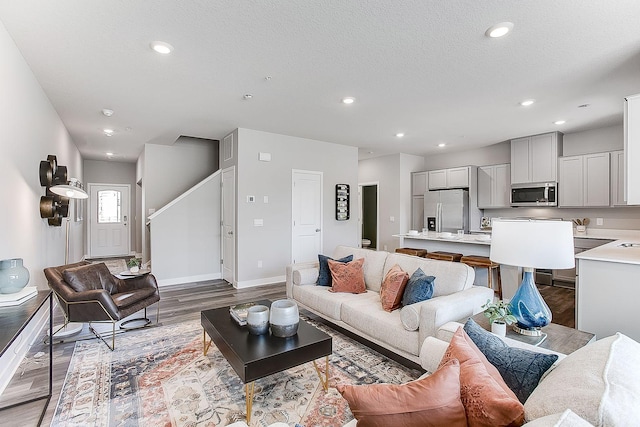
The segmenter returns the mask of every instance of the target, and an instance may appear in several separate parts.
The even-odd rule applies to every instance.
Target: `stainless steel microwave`
[[[511,195],[511,206],[517,207],[520,206],[557,206],[557,182],[548,182],[546,183],[512,184]]]

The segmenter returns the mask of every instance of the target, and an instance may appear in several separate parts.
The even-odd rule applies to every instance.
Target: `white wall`
[[[563,145],[562,156],[568,156],[595,153],[609,151],[621,150],[624,148],[623,125],[616,125],[614,126],[604,127],[581,132],[565,134],[563,138]]]
[[[453,152],[447,152],[445,147],[441,154],[426,156],[424,162],[424,170],[433,170],[471,165],[481,166],[506,163],[510,163],[510,141],[505,141],[472,150]]]
[[[285,266],[291,262],[292,169],[323,171],[323,253],[331,254],[338,244],[357,246],[357,215],[351,215],[351,219],[344,221],[335,221],[335,184],[346,183],[356,190],[358,169],[357,148],[319,141],[246,129],[237,129],[237,175],[236,184],[238,205],[236,226],[237,236],[236,276],[238,287],[284,280]],[[262,162],[258,160],[258,152],[271,152],[271,162]],[[357,209],[357,191],[352,193],[350,209]],[[263,219],[264,227],[253,227],[253,219]],[[246,195],[256,196],[256,203],[246,203]],[[262,268],[256,267],[259,260],[264,264]],[[269,202],[264,204],[263,196],[268,196]],[[229,166],[223,162],[224,167]]]
[[[84,180],[80,154],[57,113],[3,25],[0,23],[0,114],[0,171],[3,184],[0,188],[3,209],[0,209],[0,259],[13,258],[23,258],[31,277],[29,284],[44,290],[48,288],[43,273],[43,268],[64,264],[65,248],[65,227],[52,227],[39,216],[39,202],[46,189],[40,186],[38,168],[41,160],[46,160],[48,154],[57,156],[58,164],[68,167],[68,176]],[[70,261],[77,261],[83,256],[83,224],[72,221],[70,225]]]

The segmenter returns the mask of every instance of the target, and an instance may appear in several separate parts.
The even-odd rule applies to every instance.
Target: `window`
[[[98,192],[98,224],[118,223],[122,222],[121,201],[121,192],[112,190],[103,190]]]

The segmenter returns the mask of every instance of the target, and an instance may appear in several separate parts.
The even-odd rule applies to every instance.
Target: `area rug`
[[[245,402],[244,385],[214,344],[205,357],[202,350],[202,329],[198,320],[175,325],[144,329],[119,336],[113,353],[98,341],[77,342],[51,426],[124,426],[128,427],[155,426],[213,427],[226,425],[245,418]],[[306,427],[319,426],[341,426],[353,418],[346,402],[333,386],[338,383],[362,384],[383,383],[401,383],[417,378],[421,372],[405,367],[321,324],[308,321],[333,336],[333,353],[330,357],[330,389],[325,393],[311,362],[256,381],[251,426],[264,426],[279,421],[292,426],[299,424]]]

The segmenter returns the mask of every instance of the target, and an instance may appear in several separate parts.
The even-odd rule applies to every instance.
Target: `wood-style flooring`
[[[254,287],[245,289],[235,289],[223,280],[161,287],[160,315],[160,325],[168,325],[198,319],[202,310],[226,306],[258,299],[269,299],[274,300],[286,297],[284,283]],[[36,395],[46,394],[48,382],[48,360],[46,356],[42,361],[33,359],[26,364],[24,374],[19,371],[10,385],[3,394],[0,403],[4,406],[7,402],[29,393]],[[54,344],[53,395],[41,424],[47,427],[51,422],[74,349],[75,341]],[[553,312],[553,322],[572,327],[576,324],[573,317],[574,309],[574,290],[548,286],[541,286],[540,291]],[[12,420],[9,424],[23,427],[36,425],[44,402],[40,401],[0,412],[0,416],[3,421]],[[54,314],[54,324],[60,324],[64,321],[61,312],[56,310]],[[155,305],[147,312],[152,323],[156,323],[156,314]],[[97,345],[105,345],[93,338]],[[38,349],[33,346],[31,355]],[[91,336],[84,334],[80,338]],[[47,351],[46,345],[42,350]]]

